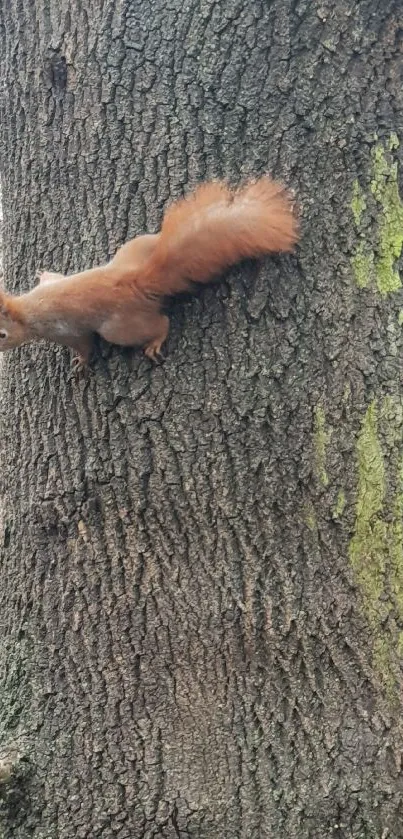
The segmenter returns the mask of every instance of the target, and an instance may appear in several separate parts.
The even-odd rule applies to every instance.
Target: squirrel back
[[[200,186],[190,195],[173,204],[166,212],[156,246],[136,284],[145,291],[168,295],[185,291],[191,282],[208,282],[227,268],[245,258],[252,258],[271,253],[291,251],[298,238],[298,225],[289,194],[282,184],[265,176],[234,191],[222,182],[211,182]]]

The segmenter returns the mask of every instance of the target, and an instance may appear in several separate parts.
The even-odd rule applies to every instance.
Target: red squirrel
[[[157,359],[168,334],[170,320],[162,311],[163,297],[189,290],[192,283],[207,283],[230,266],[245,258],[260,257],[264,254],[291,251],[298,238],[298,225],[290,196],[282,184],[265,177],[232,191],[224,182],[212,182],[200,185],[194,193],[174,203],[165,214],[160,233],[139,236],[123,245],[108,264],[68,276],[47,272],[38,274],[39,285],[19,297],[0,292],[0,352],[34,340],[46,339],[71,348],[77,353],[72,363],[80,370],[90,359],[95,332],[112,343],[124,346],[141,346],[148,358]]]

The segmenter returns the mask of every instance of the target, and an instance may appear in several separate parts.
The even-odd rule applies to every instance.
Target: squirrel
[[[298,239],[298,224],[291,196],[282,184],[264,176],[233,191],[222,181],[203,183],[192,194],[175,202],[165,213],[160,233],[137,236],[120,247],[111,261],[105,265],[67,276],[46,271],[37,273],[38,284],[30,291],[19,296],[0,291],[0,351],[4,351],[34,340],[45,339],[68,347],[77,353],[72,362],[76,370],[82,370],[89,362],[95,333],[116,345],[141,347],[149,358],[155,360],[161,357],[161,348],[168,335],[169,320],[162,310],[163,298],[189,290],[193,283],[208,283],[230,266],[245,258],[261,257],[265,254],[291,251]]]

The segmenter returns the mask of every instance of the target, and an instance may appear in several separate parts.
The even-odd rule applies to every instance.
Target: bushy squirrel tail
[[[191,282],[207,283],[230,266],[245,258],[261,257],[266,254],[291,251],[298,240],[298,224],[291,197],[283,185],[265,176],[234,191],[222,182],[212,182],[199,186],[195,192],[173,204],[166,212],[157,244],[138,282],[139,287],[156,294],[169,295],[187,290]]]

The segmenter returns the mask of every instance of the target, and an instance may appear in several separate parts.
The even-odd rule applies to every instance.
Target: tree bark
[[[193,299],[173,303],[166,362],[156,368],[139,353],[103,346],[89,382],[69,379],[69,353],[49,346],[32,346],[5,355],[2,363],[1,680],[1,836],[5,839],[146,839],[168,837],[247,839],[365,839],[402,836],[402,696],[401,655],[403,634],[402,413],[402,300],[398,270],[403,222],[398,186],[403,105],[401,3],[390,0],[272,0],[187,0],[3,0],[0,11],[2,91],[0,138],[4,223],[4,270],[7,287],[17,291],[32,286],[37,267],[71,272],[106,260],[127,237],[157,229],[166,204],[203,179],[222,175],[233,181],[270,171],[295,188],[302,210],[302,241],[297,256],[244,265]]]

